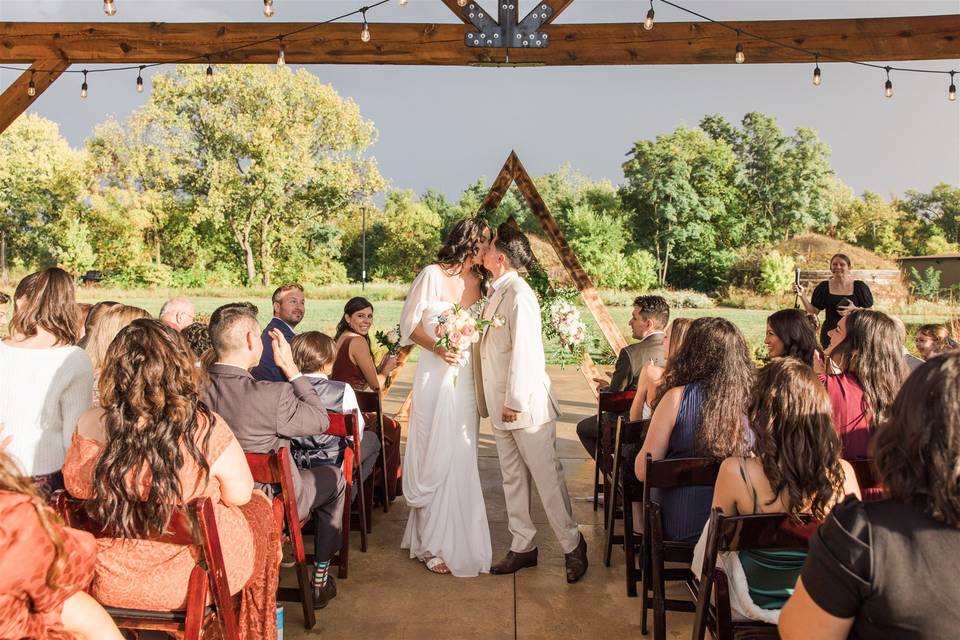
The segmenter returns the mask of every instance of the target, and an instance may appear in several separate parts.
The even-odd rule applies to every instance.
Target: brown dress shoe
[[[586,572],[588,567],[587,546],[584,537],[580,533],[580,542],[572,552],[565,554],[565,559],[566,577],[568,584],[573,584],[580,580]]]
[[[537,566],[538,560],[538,549],[536,548],[528,552],[520,553],[509,551],[503,560],[498,563],[491,566],[490,573],[494,575],[501,575],[512,574],[524,568]]]

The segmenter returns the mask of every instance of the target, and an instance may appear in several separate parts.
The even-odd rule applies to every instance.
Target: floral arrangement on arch
[[[543,329],[546,337],[556,339],[560,347],[554,354],[554,360],[563,366],[570,364],[577,366],[581,364],[592,340],[577,303],[581,296],[577,289],[569,287],[556,287],[550,282],[548,273],[535,261],[528,267],[527,280],[538,296],[541,308]]]

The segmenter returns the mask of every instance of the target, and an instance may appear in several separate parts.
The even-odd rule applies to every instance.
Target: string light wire
[[[954,88],[953,77],[957,71],[892,66],[850,59],[840,56],[825,54],[749,31],[690,9],[670,0],[658,0],[680,11],[748,38],[765,42],[777,47],[804,53],[815,59],[818,67],[819,59],[877,69],[907,73],[916,73],[949,75]],[[211,56],[224,57],[235,52],[281,40],[279,35],[246,43],[215,52],[196,55],[172,61],[87,70],[74,70],[32,69],[36,73],[58,74],[65,73],[80,73],[85,74],[119,72],[171,65],[201,62],[206,58],[209,68]],[[366,27],[361,33],[370,31],[366,21],[366,12],[388,3],[392,0],[379,0],[373,3],[320,22],[313,23],[284,34],[286,38],[360,14]],[[28,69],[12,65],[0,65],[0,69],[24,72]],[[951,101],[955,101],[955,91],[948,91],[948,96]],[[466,0],[458,0],[458,5],[463,6],[467,4]],[[742,53],[742,45],[738,44],[738,54]],[[651,0],[651,12],[654,5]]]

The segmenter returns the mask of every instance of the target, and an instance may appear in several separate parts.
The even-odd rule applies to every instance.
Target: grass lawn
[[[738,326],[744,334],[751,348],[751,352],[761,345],[764,337],[766,317],[770,314],[771,310],[749,310],[717,307],[702,309],[681,309],[673,311],[673,317],[683,317],[696,318],[708,316],[717,316],[726,318]],[[341,316],[344,301],[322,300],[307,300],[305,318],[297,331],[318,330],[332,335]],[[375,328],[389,329],[397,323],[403,302],[398,301],[380,301],[373,303],[375,308]],[[114,289],[110,294],[113,299],[126,304],[142,307],[154,315],[158,313],[164,299],[160,297],[145,297],[141,295],[126,296]],[[220,297],[192,297],[198,312],[209,314],[215,309],[230,300]],[[268,297],[242,297],[258,306],[260,323],[266,324],[272,316],[272,307]],[[609,311],[625,335],[629,335],[627,323],[633,308],[610,306]],[[929,322],[943,322],[944,316],[901,316],[908,326]],[[78,294],[81,302],[93,302],[102,299],[95,289],[79,289]],[[603,350],[594,347],[590,353],[600,362],[611,362],[609,353],[604,357]],[[592,335],[599,338],[601,335],[591,316],[584,311]],[[555,361],[553,355],[559,346],[548,343],[546,347],[549,361]],[[912,334],[908,339],[912,346]]]

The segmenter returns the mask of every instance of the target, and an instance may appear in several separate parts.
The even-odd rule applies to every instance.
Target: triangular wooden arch
[[[565,235],[548,209],[531,178],[514,151],[511,152],[481,205],[481,211],[491,211],[499,205],[511,185],[515,183],[521,195],[536,218],[547,239],[557,254],[564,268],[579,291],[585,305],[593,316],[612,351],[617,354],[628,344],[598,294],[591,280],[567,242]]]
[[[601,299],[588,275],[570,247],[563,232],[550,212],[534,183],[515,152],[512,150],[480,206],[480,212],[493,211],[500,203],[512,184],[516,184],[520,193],[537,220],[546,237],[558,256],[563,266],[580,293],[584,304],[593,316],[612,351],[617,355],[628,344]],[[585,353],[580,369],[594,394],[599,395],[596,379],[600,375],[589,354]],[[403,402],[395,418],[402,422],[407,419],[412,395],[412,391]],[[400,356],[405,362],[408,351]]]

